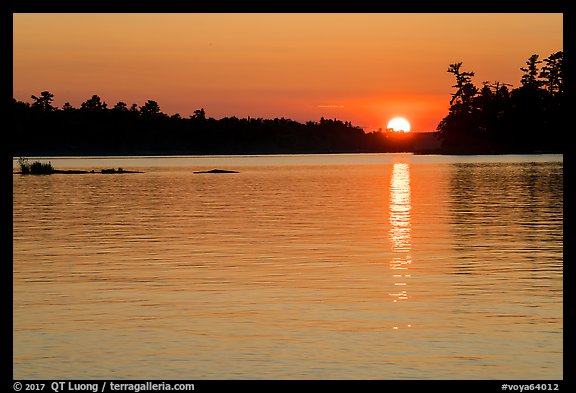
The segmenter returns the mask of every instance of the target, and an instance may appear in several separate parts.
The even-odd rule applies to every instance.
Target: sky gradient
[[[349,121],[369,131],[384,127],[392,117],[403,116],[409,120],[413,131],[432,131],[447,113],[453,82],[452,76],[446,72],[450,63],[462,61],[464,70],[477,72],[473,80],[480,87],[483,81],[501,81],[518,86],[525,62],[533,54],[539,54],[541,59],[564,48],[562,14],[361,14],[224,14],[14,14],[14,98],[30,102],[30,96],[46,89],[55,95],[54,105],[61,107],[67,101],[76,107],[96,93],[111,107],[118,101],[143,105],[149,99],[157,101],[164,113],[188,116],[196,109],[203,107],[209,117],[284,117],[299,121],[319,120],[321,116]]]

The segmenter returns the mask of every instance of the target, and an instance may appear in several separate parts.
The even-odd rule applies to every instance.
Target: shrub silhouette
[[[37,175],[42,174],[50,174],[54,172],[54,169],[51,163],[52,162],[44,163],[37,161],[30,164],[28,159],[21,157],[18,161],[20,168],[21,174],[33,174]]]

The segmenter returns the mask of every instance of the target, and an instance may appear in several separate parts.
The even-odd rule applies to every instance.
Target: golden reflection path
[[[394,303],[403,302],[408,300],[408,286],[411,276],[409,269],[412,262],[411,251],[411,202],[410,171],[409,164],[397,162],[393,164],[390,186],[389,221],[390,225],[389,236],[393,256],[390,262],[390,268],[392,271],[395,291],[389,293]],[[398,326],[394,326],[393,329],[398,329]]]

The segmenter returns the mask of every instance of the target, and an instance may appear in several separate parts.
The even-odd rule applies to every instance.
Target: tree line
[[[299,122],[285,118],[274,119],[225,117],[220,119],[209,118],[203,108],[194,110],[188,117],[164,114],[156,101],[148,100],[140,106],[119,101],[111,107],[97,95],[93,95],[77,108],[67,102],[60,107],[54,106],[54,95],[49,91],[42,91],[38,96],[31,95],[32,103],[12,100],[13,129],[12,156],[37,155],[121,155],[192,154],[249,154],[379,152],[413,151],[409,133],[401,138],[393,133],[378,131],[367,132],[347,121],[322,118],[318,121]],[[483,82],[480,88],[472,82],[473,72],[463,70],[461,62],[449,65],[448,72],[456,77],[448,114],[438,124],[436,135],[442,142],[442,148],[434,152],[464,154],[552,152],[562,152],[565,140],[563,129],[564,86],[563,55],[561,50],[540,61],[538,55],[532,55],[521,69],[523,73],[518,88],[511,89],[512,85],[499,82]]]
[[[302,153],[365,152],[392,151],[397,148],[380,132],[366,132],[346,121],[322,118],[318,121],[298,122],[284,117],[275,119],[226,117],[219,119],[209,118],[203,108],[197,109],[188,117],[183,117],[178,114],[170,115],[163,113],[158,103],[150,99],[141,106],[119,102],[110,108],[98,95],[93,95],[76,108],[67,102],[60,108],[53,106],[54,96],[50,91],[43,91],[37,96],[33,95],[31,104],[13,99],[12,111],[14,119],[13,155],[54,155],[205,154],[247,154]]]
[[[512,85],[500,82],[483,82],[481,87],[475,85],[471,80],[475,73],[463,70],[461,62],[450,65],[447,71],[455,76],[454,92],[451,98],[449,112],[439,123],[437,130],[443,142],[443,151],[459,153],[477,152],[512,153],[547,152],[562,152],[566,140],[562,109],[565,105],[563,52],[559,50],[541,61],[537,53],[529,57],[525,67],[521,67],[522,74],[519,87],[511,89]]]

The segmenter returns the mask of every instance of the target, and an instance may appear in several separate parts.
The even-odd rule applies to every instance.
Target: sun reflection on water
[[[408,300],[408,280],[412,277],[408,272],[412,262],[411,251],[411,198],[409,165],[406,163],[394,163],[390,183],[390,194],[389,217],[390,226],[389,235],[391,246],[391,250],[394,255],[390,262],[390,267],[393,273],[395,291],[389,293],[395,303]]]

